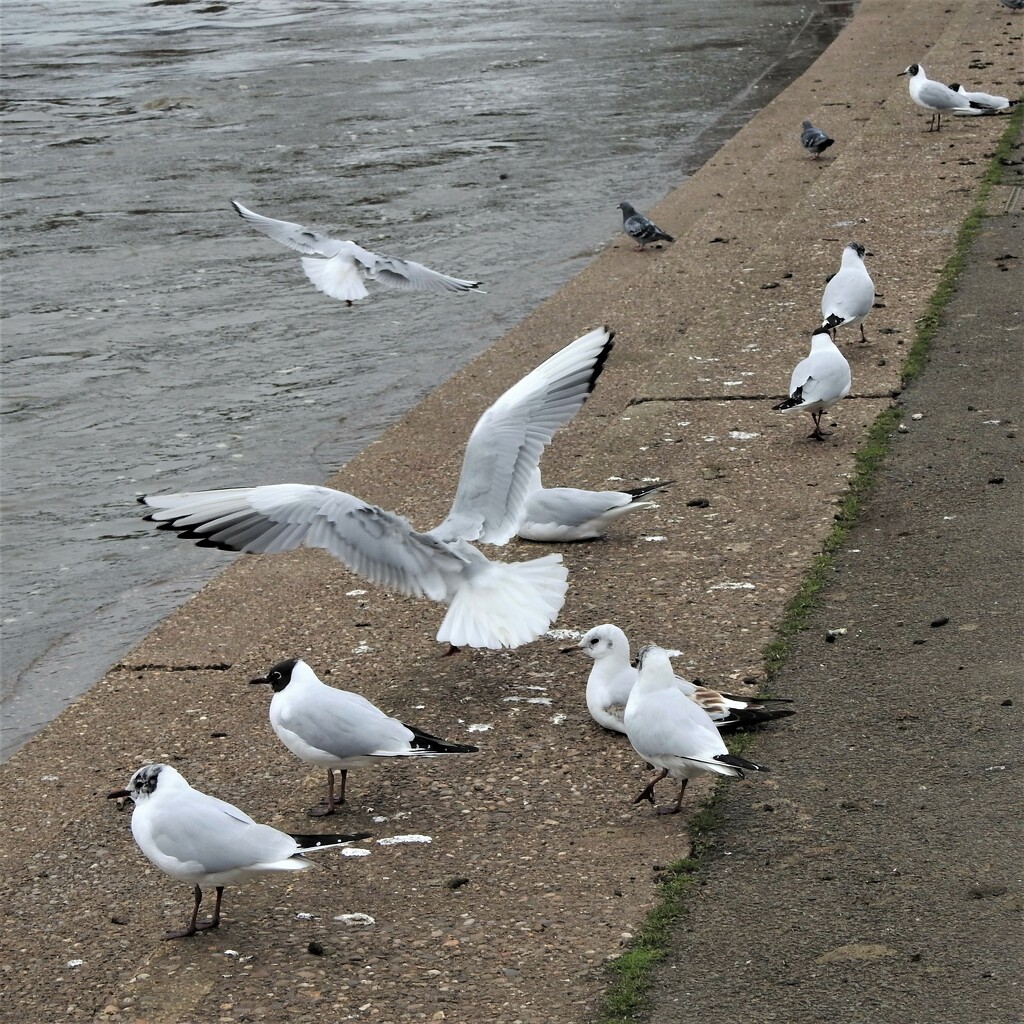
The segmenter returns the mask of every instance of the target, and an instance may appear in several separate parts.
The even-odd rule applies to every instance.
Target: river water
[[[142,492],[284,481],[321,482],[469,358],[485,348],[585,264],[617,232],[623,198],[643,209],[675,186],[813,60],[849,17],[854,3],[780,0],[560,0],[245,0],[143,3],[138,0],[4,0],[2,34],[4,84],[2,394],[3,755],[8,755],[92,683],[165,615],[234,556],[170,541],[141,522],[134,498]],[[352,309],[316,293],[302,275],[297,255],[249,229],[228,205],[232,197],[266,215],[311,224],[461,277],[481,278],[488,294],[437,297],[377,291]]]

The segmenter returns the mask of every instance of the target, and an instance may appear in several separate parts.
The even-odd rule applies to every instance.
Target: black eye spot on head
[[[136,772],[132,780],[132,787],[136,793],[152,794],[157,787],[158,779],[162,765],[148,765]]]

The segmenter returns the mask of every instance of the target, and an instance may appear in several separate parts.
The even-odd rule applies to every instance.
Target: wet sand
[[[439,658],[437,607],[371,589],[318,552],[240,561],[162,625],[96,687],[4,766],[6,917],[5,1014],[23,1019],[165,1021],[357,1019],[540,1022],[585,1020],[605,984],[604,961],[619,952],[655,896],[659,867],[687,853],[686,824],[629,804],[646,775],[622,738],[600,734],[582,705],[586,668],[558,653],[565,640],[542,640],[518,651]],[[592,400],[544,459],[547,480],[596,487],[610,476],[675,478],[679,483],[645,520],[622,525],[602,543],[565,549],[571,592],[557,626],[577,630],[614,620],[639,641],[656,639],[684,649],[680,669],[731,689],[758,678],[761,651],[830,525],[864,429],[898,384],[898,366],[1005,122],[965,118],[930,136],[896,72],[926,53],[936,76],[962,72],[976,49],[986,53],[985,84],[1010,86],[1019,73],[1020,32],[1010,15],[978,0],[950,3],[941,23],[922,15],[922,2],[864,0],[851,24],[821,59],[651,214],[678,237],[677,245],[642,255],[618,242],[474,363],[438,390],[330,482],[428,525],[447,511],[464,439],[482,408],[543,356],[601,321],[618,330],[616,350]],[[453,739],[477,737],[482,753],[448,763],[353,772],[350,807],[333,824],[385,836],[413,832],[432,836],[430,845],[375,847],[369,858],[332,860],[287,887],[272,879],[229,891],[222,929],[182,945],[157,941],[187,910],[188,890],[152,870],[133,846],[124,816],[102,798],[143,761],[167,759],[198,785],[279,826],[302,832],[323,781],[280,748],[266,721],[266,695],[247,690],[246,680],[288,654],[305,658],[333,683],[358,690],[395,714]],[[855,382],[827,444],[805,442],[806,426],[770,412],[816,321],[821,287],[851,237],[867,245],[880,301],[867,322],[868,344],[847,341]],[[840,139],[827,160],[811,162],[799,151],[795,131],[807,116]],[[732,784],[752,802],[774,792],[772,777]],[[373,914],[376,925],[355,930],[332,920],[350,911]],[[538,547],[521,543],[508,556],[528,557]],[[436,470],[423,486],[424,461]]]

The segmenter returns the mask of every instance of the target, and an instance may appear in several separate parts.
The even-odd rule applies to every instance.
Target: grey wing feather
[[[261,863],[273,862],[289,858],[296,852],[296,844],[289,836],[269,826],[258,824],[225,802],[193,790],[171,800],[151,822],[151,835],[160,852],[184,863],[196,864],[206,873],[217,873]]]
[[[147,496],[139,500],[150,509],[146,518],[206,544],[249,553],[280,553],[303,545],[325,549],[363,577],[407,594],[439,600],[449,599],[448,577],[461,574],[466,562],[434,537],[414,531],[406,519],[343,492],[311,485],[285,484],[259,487]]]
[[[411,730],[358,695],[326,686],[305,704],[290,707],[280,715],[281,724],[312,746],[340,758],[374,754],[393,754],[407,752],[414,737]]]
[[[554,523],[571,527],[581,526],[611,510],[633,503],[633,498],[629,493],[614,491],[590,491],[572,488],[545,488],[529,494],[525,515],[529,521],[541,524]]]
[[[254,227],[276,241],[306,255],[318,255],[328,257],[335,255],[346,243],[332,238],[327,235],[296,223],[277,220],[260,215],[246,208],[236,201],[232,200],[232,205],[242,218]]]
[[[455,278],[433,270],[419,263],[381,254],[375,254],[358,246],[352,254],[362,264],[369,278],[381,284],[398,289],[437,292],[462,292],[479,288],[480,282]]]

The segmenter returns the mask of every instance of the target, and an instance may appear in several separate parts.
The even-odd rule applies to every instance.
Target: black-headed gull
[[[792,373],[788,399],[772,408],[776,411],[805,411],[811,414],[815,429],[808,437],[821,441],[825,436],[820,429],[820,421],[824,412],[848,394],[852,385],[852,377],[849,363],[833,342],[827,325],[823,325],[812,334],[810,354],[798,364]]]
[[[637,251],[642,251],[646,245],[659,241],[675,242],[674,237],[664,231],[642,214],[638,213],[629,202],[621,202],[618,207],[622,211],[623,219],[622,231],[637,243]]]
[[[546,488],[542,485],[539,467],[535,473],[517,534],[522,539],[538,542],[588,541],[600,538],[617,519],[633,511],[658,507],[647,498],[666,489],[673,481],[653,483],[644,487],[621,491],[592,491],[568,487]]]
[[[506,392],[480,417],[468,440],[454,502],[446,518],[429,532],[417,532],[405,518],[332,488],[294,483],[140,497],[148,512],[145,518],[205,545],[252,553],[279,553],[304,545],[325,549],[365,579],[409,595],[425,597],[449,605],[436,638],[454,647],[514,648],[531,641],[547,630],[563,605],[568,575],[559,553],[515,564],[489,560],[471,541],[503,545],[516,533],[540,456],[556,430],[570,420],[590,394],[613,346],[613,332],[599,327],[557,352]]]
[[[836,328],[860,326],[861,340],[866,341],[863,322],[873,307],[875,294],[873,282],[864,264],[865,247],[859,243],[851,242],[843,248],[840,270],[827,281],[821,300],[822,323],[830,322],[834,338]]]
[[[305,274],[317,289],[332,298],[345,301],[349,306],[368,295],[364,282],[371,281],[393,288],[438,293],[477,290],[481,282],[455,278],[435,271],[419,263],[372,252],[349,240],[336,240],[316,230],[291,222],[276,220],[257,214],[233,199],[232,204],[239,215],[254,227],[278,242],[304,254],[301,261]]]
[[[587,681],[586,702],[590,714],[599,725],[608,730],[624,733],[623,713],[638,674],[630,659],[630,644],[623,630],[611,623],[594,626],[581,639],[576,647],[565,649],[586,653],[594,662]],[[705,710],[720,731],[756,725],[795,714],[792,709],[771,707],[767,705],[792,703],[787,699],[745,697],[719,692],[696,681],[692,682],[676,675],[676,683],[681,692]]]
[[[654,788],[666,775],[681,781],[680,791],[675,803],[658,809],[658,813],[679,813],[689,779],[705,773],[743,779],[745,771],[766,770],[761,766],[729,752],[717,728],[704,710],[679,690],[668,653],[663,649],[649,644],[638,653],[638,676],[627,701],[623,721],[628,739],[639,755],[652,766],[661,770],[635,798],[634,804],[646,800],[654,804]]]
[[[967,98],[967,100],[982,107],[993,110],[1004,110],[1019,104],[1021,100],[977,91],[968,91],[961,83],[950,83],[948,88]]]
[[[275,664],[265,676],[252,679],[252,684],[269,684],[273,691],[269,714],[273,730],[286,747],[301,760],[327,769],[328,789],[326,809],[310,809],[311,816],[331,815],[344,802],[348,770],[393,758],[424,757],[477,752],[477,746],[447,742],[387,715],[362,695],[325,685],[307,663],[299,659],[288,659]],[[335,768],[341,773],[340,796],[335,797]]]
[[[130,824],[136,843],[147,858],[163,872],[194,885],[194,905],[188,927],[165,935],[169,939],[191,936],[202,930],[218,928],[224,887],[265,873],[302,871],[316,866],[304,854],[335,848],[368,837],[369,833],[346,835],[292,835],[258,823],[235,806],[194,789],[174,767],[158,763],[143,766],[132,775],[127,788],[109,793],[109,798],[130,798],[136,803]],[[202,886],[216,886],[216,901],[212,918],[205,923],[196,923],[202,897]]]
[[[800,141],[805,151],[812,154],[816,160],[822,152],[834,144],[834,140],[823,131],[815,126],[808,120],[803,120]]]
[[[908,84],[910,97],[917,105],[933,113],[927,131],[940,131],[942,113],[955,114],[959,116],[976,116],[994,113],[993,111],[973,103],[941,82],[928,79],[923,66],[913,63],[896,76],[908,75]]]

